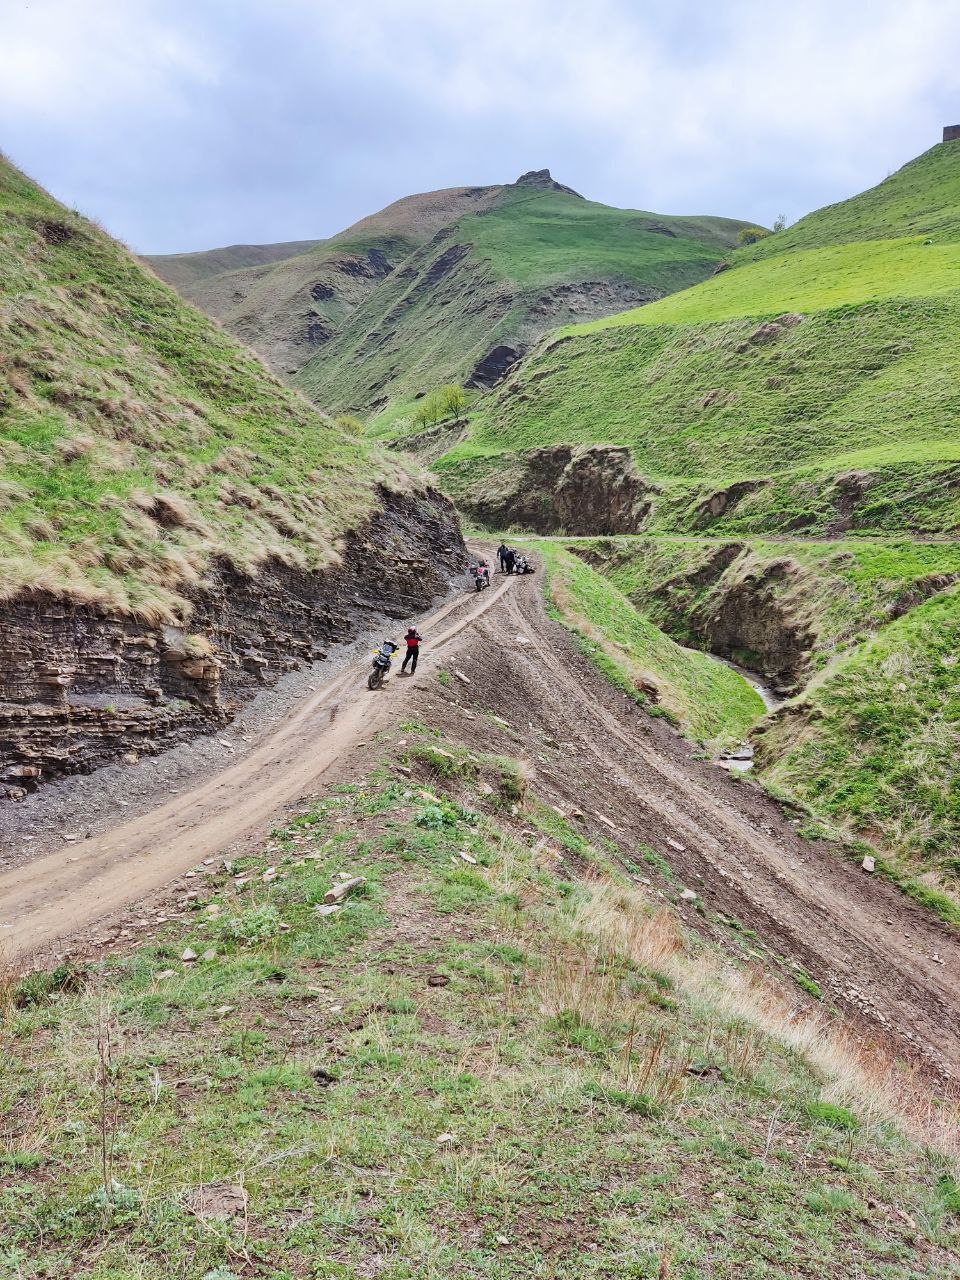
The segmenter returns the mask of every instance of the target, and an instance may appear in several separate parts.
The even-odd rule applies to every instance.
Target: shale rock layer
[[[227,722],[245,701],[300,663],[323,658],[327,647],[354,637],[381,615],[400,620],[427,606],[465,565],[465,550],[452,506],[436,493],[403,495],[382,491],[379,509],[363,528],[346,537],[338,565],[315,574],[271,560],[253,577],[242,576],[225,564],[212,565],[202,587],[192,595],[190,616],[182,626],[152,624],[44,594],[25,593],[2,605],[3,630],[0,648],[0,800],[15,800],[44,781],[70,773],[90,771],[120,757],[153,754]]]

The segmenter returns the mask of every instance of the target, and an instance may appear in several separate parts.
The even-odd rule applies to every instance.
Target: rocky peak
[[[559,191],[582,198],[579,193],[569,187],[554,181],[549,170],[545,168],[540,170],[530,171],[520,176],[513,185],[520,187]]]

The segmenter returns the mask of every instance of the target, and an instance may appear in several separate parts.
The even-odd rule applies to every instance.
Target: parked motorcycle
[[[400,646],[392,641],[385,640],[378,649],[374,651],[373,662],[373,669],[368,678],[368,688],[374,690],[381,687],[385,677],[390,670],[393,656],[398,650]]]

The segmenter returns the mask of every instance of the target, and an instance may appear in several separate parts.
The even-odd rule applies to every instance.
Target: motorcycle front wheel
[[[382,668],[375,667],[371,672],[368,678],[368,688],[373,691],[382,685],[384,672]]]

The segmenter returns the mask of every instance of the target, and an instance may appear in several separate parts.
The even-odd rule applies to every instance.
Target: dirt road
[[[266,739],[222,772],[157,808],[104,834],[33,860],[0,875],[0,946],[8,959],[39,953],[161,886],[202,859],[217,854],[248,833],[261,829],[284,805],[317,788],[325,771],[357,742],[375,732],[379,722],[397,717],[404,682],[395,675],[384,690],[372,695],[365,688],[368,662],[352,665],[320,689]],[[485,593],[454,599],[421,625],[431,634],[428,655],[420,670],[428,670],[436,654],[511,588],[514,581],[506,578]]]
[[[936,1069],[960,1074],[960,936],[890,886],[843,859],[834,847],[801,839],[787,817],[760,789],[696,758],[696,749],[662,722],[648,717],[603,679],[546,615],[537,578],[500,580],[482,597],[454,601],[430,620],[430,653],[414,681],[393,680],[383,696],[365,693],[363,668],[353,667],[325,686],[250,754],[199,787],[109,834],[0,875],[0,937],[8,951],[31,952],[114,912],[248,833],[260,832],[270,816],[317,785],[335,760],[361,770],[370,752],[355,749],[385,723],[417,716],[469,746],[527,757],[536,773],[535,794],[568,810],[582,809],[591,837],[614,839],[624,858],[643,866],[643,851],[652,849],[671,865],[677,886],[696,889],[704,914],[679,904],[688,925],[730,945],[730,920],[755,931],[767,954],[800,965],[823,989],[826,1004],[842,1008],[871,1032]],[[442,657],[443,666],[463,669],[473,683],[447,690],[426,676]]]

